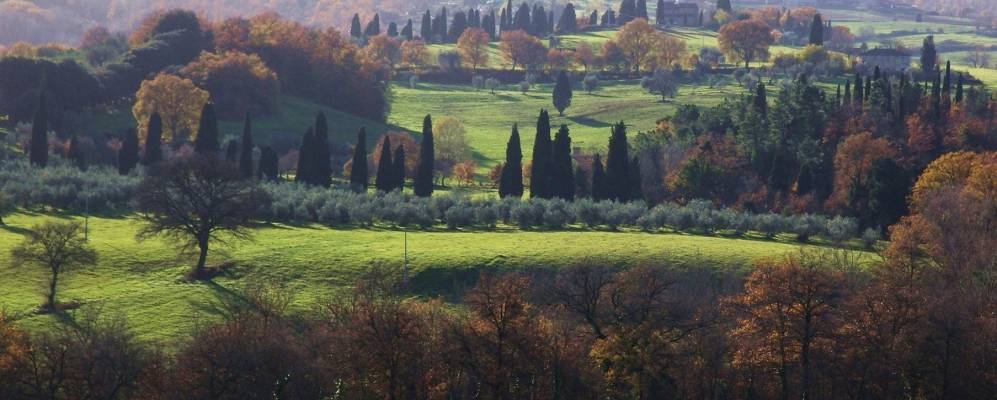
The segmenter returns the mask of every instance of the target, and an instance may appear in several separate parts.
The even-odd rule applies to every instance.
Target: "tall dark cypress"
[[[364,31],[364,36],[375,36],[380,35],[381,31],[379,14],[375,13],[373,19],[369,22]]]
[[[656,13],[655,23],[659,25],[665,25],[665,21],[664,12],[666,6],[664,0],[657,0]]]
[[[728,13],[732,12],[732,5],[730,0],[718,0],[717,3],[717,9],[722,10],[723,10]]]
[[[406,176],[406,167],[405,163],[406,157],[405,150],[403,145],[398,145],[393,153],[392,170],[393,168],[392,177],[392,182],[394,185],[394,189],[401,191],[403,190]]]
[[[560,33],[565,33],[577,31],[577,19],[576,12],[572,4],[568,3],[563,10],[555,30]]]
[[[755,93],[753,97],[753,107],[756,112],[760,114],[763,119],[767,118],[768,103],[767,100],[767,93],[766,88],[763,82],[759,81],[756,87]]]
[[[232,164],[237,164],[240,148],[239,143],[236,139],[231,139],[226,142],[225,151],[225,161]]]
[[[530,14],[530,8],[524,1],[517,9],[511,22],[512,22],[511,30],[522,30],[526,32],[532,32],[532,22]]]
[[[355,14],[352,19],[350,31],[351,37],[358,38],[364,35],[362,31],[360,18],[358,14]]]
[[[387,35],[390,37],[397,37],[399,34],[397,26],[398,25],[394,22],[390,22],[387,31]]]
[[[858,107],[861,107],[863,103],[863,80],[860,74],[856,73],[855,77],[854,94],[854,99],[853,103]]]
[[[607,194],[610,199],[622,202],[629,201],[631,193],[631,183],[629,171],[631,161],[629,155],[628,143],[626,135],[626,125],[621,121],[613,127],[611,137],[609,141],[608,152],[606,164],[606,180]]]
[[[365,127],[358,132],[357,141],[354,148],[350,178],[351,187],[356,191],[361,192],[366,192],[367,190],[369,179],[368,175],[366,135]]]
[[[594,26],[592,27],[599,25],[599,19],[598,10],[593,10],[589,17],[589,26]]]
[[[623,25],[632,20],[636,17],[636,5],[634,0],[623,0],[621,2],[616,20],[618,25]]]
[[[30,143],[29,161],[32,165],[45,168],[48,160],[48,124],[47,105],[44,93],[40,97],[39,106],[34,115],[32,125],[32,133]]]
[[[842,106],[843,105],[850,105],[852,101],[851,82],[850,80],[846,80],[845,82],[844,97]]]
[[[244,123],[244,127],[242,137],[240,142],[241,146],[238,161],[239,170],[241,178],[248,180],[253,178],[253,142],[251,130],[251,118],[247,112]]]
[[[87,170],[86,158],[84,153],[80,147],[78,135],[73,134],[70,139],[68,148],[67,153],[67,157],[78,169],[83,170]]]
[[[314,184],[315,180],[314,167],[314,133],[313,128],[309,127],[304,136],[299,151],[299,157],[296,172],[295,181],[307,184]]]
[[[964,100],[963,75],[961,72],[958,75],[957,82],[955,98],[955,103],[960,103]]]
[[[946,64],[944,76],[942,91],[944,93],[948,96],[951,92],[951,62],[946,60]]]
[[[415,195],[421,197],[428,197],[432,196],[433,190],[433,180],[435,161],[435,157],[433,133],[432,119],[430,115],[426,115],[423,124],[423,136],[420,145],[420,156],[413,187]]]
[[[506,161],[502,169],[500,179],[499,192],[500,198],[510,197],[521,198],[524,191],[522,172],[522,154],[520,136],[517,125],[513,125],[512,131],[506,150]]]
[[[162,152],[161,147],[162,133],[163,129],[161,116],[158,112],[154,112],[150,117],[148,122],[146,138],[144,149],[143,165],[148,166],[152,166],[157,164],[162,161]]]
[[[200,119],[198,134],[195,140],[195,152],[203,156],[217,156],[219,149],[219,144],[217,118],[213,104],[209,102],[204,105]]]
[[[395,187],[393,176],[394,171],[392,167],[392,160],[390,140],[389,136],[385,136],[382,142],[382,146],[379,160],[378,161],[375,182],[375,187],[378,191],[389,192]]]
[[[420,28],[420,37],[426,42],[430,42],[432,39],[432,18],[431,14],[428,9],[422,17],[422,22]]]
[[[117,161],[119,174],[126,175],[132,171],[138,163],[138,140],[136,132],[134,129],[128,129],[124,136],[121,147],[118,152],[118,157]]]
[[[328,129],[327,120],[324,112],[320,112],[316,117],[314,143],[314,162],[315,184],[328,187],[331,183],[332,174],[330,149],[328,139]]]
[[[642,179],[640,171],[640,165],[639,158],[635,156],[631,161],[629,171],[629,201],[640,201],[644,199],[642,184]]]
[[[277,154],[270,146],[266,146],[261,149],[261,153],[257,177],[259,180],[276,181],[279,179],[279,169],[278,167],[279,159]]]
[[[813,17],[809,39],[809,45],[824,46],[824,23],[822,17],[820,13],[816,13]]]
[[[556,197],[570,201],[574,200],[575,185],[574,178],[574,171],[572,163],[570,132],[566,125],[562,125],[555,136],[553,144],[552,155],[551,185],[553,190],[552,197]]]
[[[636,17],[646,19],[644,20],[649,20],[649,16],[648,14],[646,0],[636,0]]]
[[[593,200],[597,201],[601,201],[609,199],[609,197],[604,168],[600,155],[597,153],[594,157],[592,167],[592,174],[591,195]]]
[[[552,144],[550,134],[550,121],[548,112],[545,110],[541,110],[537,123],[536,134],[533,148],[530,181],[530,197],[549,198],[552,196],[550,170],[550,159],[552,151]]]
[[[936,124],[941,123],[941,72],[937,70],[933,84],[932,89],[932,116]]]
[[[566,70],[561,70],[558,75],[553,89],[552,98],[554,107],[558,110],[560,116],[564,116],[564,110],[570,107],[573,94],[572,88]]]
[[[412,19],[408,19],[405,26],[401,29],[401,36],[406,40],[412,40],[414,36],[413,29],[413,23]]]
[[[937,70],[938,58],[936,47],[935,47],[933,35],[928,35],[923,41],[921,51],[921,56],[920,60],[922,69],[926,75]]]

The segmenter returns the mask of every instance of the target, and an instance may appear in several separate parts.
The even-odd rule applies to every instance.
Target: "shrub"
[[[416,89],[419,83],[419,76],[414,74],[409,78],[408,82],[411,89]]]
[[[544,208],[540,201],[531,200],[522,201],[512,207],[510,214],[511,220],[517,224],[520,228],[527,229],[538,226],[543,222]]]
[[[525,95],[529,92],[531,85],[528,81],[523,81],[519,83],[519,89],[522,94]]]
[[[855,236],[858,230],[858,225],[856,219],[841,216],[837,216],[826,222],[826,233],[837,245],[850,238]]]
[[[543,217],[543,222],[546,227],[550,229],[560,229],[573,222],[574,217],[570,209],[570,204],[561,199],[553,199],[546,202]]]
[[[874,228],[868,228],[862,233],[861,238],[866,249],[872,250],[875,245],[882,238],[881,236],[880,229]]]
[[[489,228],[493,228],[496,226],[499,216],[498,205],[492,201],[482,202],[475,205],[477,222]]]
[[[783,231],[784,222],[780,215],[770,213],[754,216],[752,225],[753,229],[762,233],[769,239],[774,238],[779,233]]]
[[[576,218],[590,228],[604,224],[603,214],[600,205],[591,199],[586,198],[577,200],[572,204],[573,212]]]
[[[144,174],[142,168],[136,168],[128,175],[118,175],[117,171],[103,167],[93,167],[84,172],[66,163],[50,163],[49,167],[44,169],[32,168],[25,160],[10,160],[0,163],[0,192],[4,192],[12,204],[30,208],[43,206],[72,211],[106,212],[127,209],[134,193]]]
[[[475,210],[470,203],[462,202],[448,208],[445,213],[445,219],[448,229],[456,229],[469,226],[473,224],[475,216]]]
[[[582,82],[583,88],[586,92],[590,94],[598,89],[600,82],[596,74],[590,74],[585,76]]]
[[[479,75],[474,75],[471,80],[471,86],[478,90],[485,88],[485,78]]]

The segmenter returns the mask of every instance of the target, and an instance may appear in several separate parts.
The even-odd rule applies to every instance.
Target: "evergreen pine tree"
[[[279,159],[277,154],[269,145],[261,149],[261,153],[257,178],[260,180],[277,181],[279,177],[279,168],[278,170]]]
[[[530,8],[524,1],[516,11],[512,23],[512,30],[521,30],[527,32],[532,32],[532,21],[530,13]]]
[[[510,197],[521,198],[524,191],[522,172],[522,153],[519,133],[517,125],[513,125],[512,131],[506,150],[506,160],[501,172],[499,188],[499,194],[501,198]]]
[[[635,19],[637,11],[636,8],[635,0],[622,0],[617,15],[616,19],[618,25],[624,25],[634,19]]]
[[[598,12],[597,10],[593,10],[589,17],[589,26],[597,26],[599,23],[599,18]]]
[[[446,39],[448,32],[447,28],[449,19],[448,18],[448,13],[446,7],[442,7],[439,19],[439,23],[438,32],[434,32],[439,35],[441,40],[446,43]]]
[[[613,127],[611,137],[609,143],[606,167],[606,180],[607,196],[611,199],[622,202],[629,201],[632,190],[629,170],[631,161],[629,156],[629,152],[625,125],[622,121]]]
[[[39,106],[33,117],[30,145],[29,159],[31,164],[43,168],[47,166],[48,156],[48,113],[45,95],[44,93],[40,95]]]
[[[87,168],[85,155],[80,147],[78,135],[73,134],[70,139],[68,148],[67,153],[67,157],[78,169],[82,170],[86,170]]]
[[[354,190],[362,193],[367,191],[369,179],[368,174],[367,159],[366,133],[365,128],[361,128],[358,134],[353,156],[351,169],[350,180],[351,186]]]
[[[219,149],[218,129],[217,120],[213,104],[209,102],[204,105],[201,115],[199,125],[198,134],[195,140],[195,152],[203,156],[217,156]]]
[[[609,197],[604,168],[600,155],[597,153],[594,157],[592,167],[592,172],[591,195],[593,200],[597,201],[601,201],[609,199]]]
[[[872,89],[872,85],[873,79],[871,79],[867,77],[865,80],[864,100],[867,102],[871,94]]]
[[[552,197],[557,197],[569,201],[573,200],[575,191],[574,172],[572,161],[570,132],[566,125],[562,125],[554,138],[552,153],[551,185],[552,189]]]
[[[824,23],[822,17],[820,13],[816,13],[813,17],[810,33],[809,40],[809,45],[824,46]]]
[[[560,116],[564,116],[564,110],[570,107],[573,94],[572,88],[567,74],[565,70],[562,70],[558,75],[552,94],[554,107],[558,110]]]
[[[717,8],[718,10],[722,10],[730,14],[733,10],[732,5],[730,0],[718,0],[717,3]]]
[[[552,144],[550,134],[550,121],[548,112],[542,109],[537,121],[536,135],[532,155],[532,160],[530,180],[530,194],[531,198],[535,197],[542,198],[550,198],[552,195],[550,169],[551,163],[550,159],[552,152]]]
[[[380,24],[379,14],[375,13],[373,19],[369,22],[364,31],[364,35],[370,37],[379,35],[381,33]]]
[[[657,0],[656,13],[655,23],[659,25],[665,25],[665,19],[664,14],[665,8],[665,4],[664,0]]]
[[[393,167],[392,179],[395,189],[402,191],[404,190],[404,186],[406,175],[406,167],[405,163],[406,155],[403,145],[398,145],[393,154],[392,169]]]
[[[938,59],[937,51],[934,42],[933,35],[928,35],[923,41],[921,51],[921,56],[920,61],[922,70],[926,75],[931,73],[937,69]]]
[[[514,22],[516,10],[514,8],[512,0],[507,0],[505,11],[505,16],[506,20],[504,22],[505,26],[502,29],[503,32],[507,30],[514,30],[513,25],[514,27]]]
[[[642,18],[649,21],[649,16],[648,14],[646,0],[636,0],[636,14],[635,14],[637,18]]]
[[[955,98],[955,103],[960,103],[964,100],[963,78],[963,74],[960,72],[958,75],[957,82]]]
[[[937,71],[933,84],[932,89],[932,116],[936,124],[941,123],[941,72]]]
[[[435,156],[432,119],[430,115],[426,115],[423,124],[423,136],[420,145],[420,156],[413,187],[415,195],[421,197],[428,197],[432,196],[433,190],[433,181],[435,162]]]
[[[244,127],[242,137],[240,141],[241,145],[238,163],[241,178],[246,180],[253,179],[253,141],[251,131],[251,118],[247,112],[244,123]]]
[[[312,127],[309,127],[304,136],[299,151],[299,157],[296,172],[295,181],[311,185],[315,183],[314,164],[315,164],[314,157],[314,131]]]
[[[552,6],[551,11],[547,13],[547,20],[545,24],[545,29],[544,34],[548,34],[553,33],[555,27],[554,14],[554,10]]]
[[[412,19],[408,19],[405,26],[401,29],[401,36],[406,40],[412,40],[414,36],[413,29],[413,23]]]
[[[325,186],[330,186],[332,177],[330,148],[328,141],[328,129],[327,120],[324,112],[320,112],[316,117],[314,137],[314,147],[313,151],[314,159],[314,168],[313,172],[316,185]]]
[[[841,105],[850,105],[852,101],[851,81],[846,79],[845,84],[844,95],[843,104]]]
[[[398,25],[394,22],[390,22],[388,27],[387,34],[390,37],[397,37],[399,34],[397,26]]]
[[[138,140],[136,132],[134,129],[128,129],[125,134],[120,148],[118,152],[118,157],[117,161],[119,174],[126,175],[132,171],[138,163]]]
[[[378,191],[389,192],[394,189],[395,186],[393,173],[395,172],[392,166],[392,158],[390,140],[389,136],[385,136],[382,143],[381,153],[378,162],[375,181],[375,187]]]
[[[147,166],[152,166],[157,164],[162,161],[162,153],[161,149],[162,131],[163,129],[161,116],[158,112],[154,112],[150,117],[148,122],[146,139],[145,143],[144,152],[143,165]]]
[[[450,26],[450,30],[448,36],[449,42],[456,42],[464,31],[468,28],[468,22],[466,14],[462,11],[457,11],[454,15],[452,22]]]
[[[360,18],[358,14],[354,14],[353,18],[352,18],[350,31],[351,37],[358,38],[364,35],[362,31]]]
[[[951,62],[946,60],[946,64],[943,83],[942,92],[948,96],[950,95],[951,91]]]
[[[431,14],[428,9],[423,16],[421,25],[420,30],[420,36],[426,43],[431,42],[432,38],[432,18]]]
[[[863,100],[863,82],[862,78],[860,74],[856,73],[855,77],[854,94],[854,99],[853,103],[858,107],[861,107]]]

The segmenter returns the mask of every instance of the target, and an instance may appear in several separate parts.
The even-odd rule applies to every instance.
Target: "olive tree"
[[[242,180],[234,165],[208,157],[192,156],[174,160],[162,168],[161,173],[147,177],[140,186],[136,199],[140,217],[145,223],[137,235],[140,240],[156,236],[163,236],[177,243],[182,253],[198,248],[198,261],[191,273],[191,278],[198,279],[207,277],[205,267],[209,246],[211,242],[225,243],[231,240],[250,240],[250,225],[271,203],[271,197],[254,182]]]

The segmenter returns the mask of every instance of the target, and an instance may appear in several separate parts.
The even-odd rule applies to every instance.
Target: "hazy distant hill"
[[[451,2],[438,0],[30,0],[0,0],[0,44],[8,44],[19,41],[35,43],[58,42],[75,44],[87,28],[97,25],[104,26],[113,31],[125,31],[131,29],[146,15],[155,10],[177,8],[193,9],[210,19],[217,19],[239,15],[253,15],[267,11],[275,11],[283,16],[309,25],[341,28],[347,26],[350,17],[356,12],[365,17],[372,15],[375,11],[380,12],[382,21],[388,22],[417,17],[429,6],[437,7]],[[464,8],[465,1],[456,2]]]

